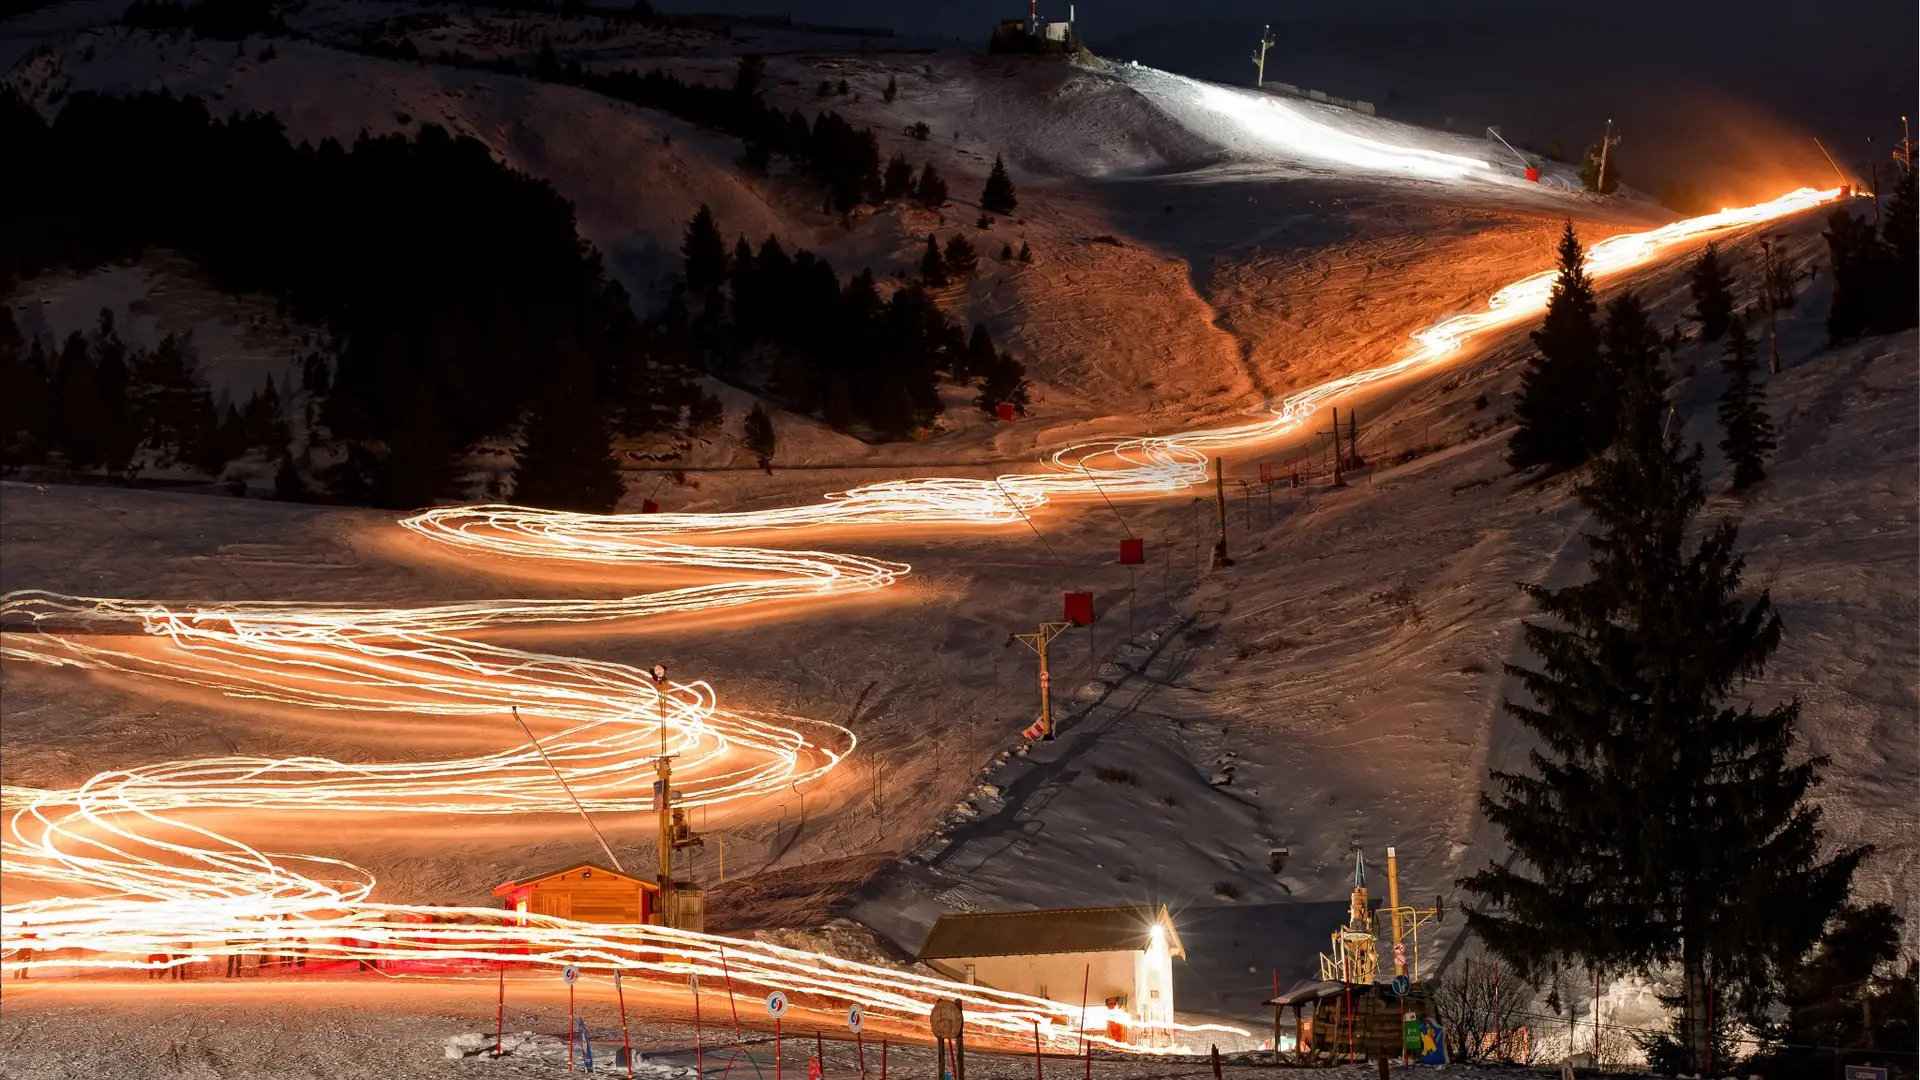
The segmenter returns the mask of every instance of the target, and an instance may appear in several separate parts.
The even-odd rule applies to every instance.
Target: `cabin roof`
[[[656,883],[643,880],[591,861],[571,863],[553,870],[508,881],[493,890],[493,895],[502,896],[521,888],[532,886],[577,870],[588,869],[618,879],[631,882],[646,889],[657,891],[659,887]]]
[[[1161,926],[1171,955],[1184,957],[1184,951],[1165,906],[1130,905],[1106,907],[1048,909],[940,916],[917,956],[919,960],[1148,950],[1154,925]]]

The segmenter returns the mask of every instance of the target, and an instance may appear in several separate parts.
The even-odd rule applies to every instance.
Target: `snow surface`
[[[1188,495],[1135,503],[1054,506],[1034,515],[1034,529],[809,536],[806,544],[907,561],[915,571],[898,586],[857,602],[514,636],[561,651],[697,673],[749,708],[846,722],[862,740],[857,755],[819,784],[694,822],[724,843],[736,895],[817,922],[887,854],[906,856],[843,907],[909,952],[941,910],[1168,901],[1192,955],[1178,977],[1181,1010],[1257,1022],[1274,973],[1302,975],[1347,896],[1350,846],[1400,849],[1404,893],[1423,902],[1501,851],[1472,805],[1488,769],[1521,761],[1528,746],[1499,708],[1527,606],[1512,584],[1579,574],[1581,517],[1565,482],[1524,486],[1499,461],[1522,352],[1518,330],[1450,370],[1337,403],[1360,414],[1362,453],[1382,463],[1346,488],[1240,492],[1259,464],[1323,461],[1324,436],[1229,456],[1231,570],[1205,569],[1209,506]],[[862,97],[836,106],[918,162],[932,155],[964,201],[999,151],[1014,169],[1022,207],[976,244],[1033,243],[1033,267],[995,266],[942,300],[1010,342],[1040,380],[1035,420],[1001,426],[957,407],[939,439],[870,449],[784,414],[775,475],[745,468],[733,440],[747,396],[727,389],[728,429],[683,453],[687,481],[636,472],[629,492],[684,510],[771,506],[894,475],[992,475],[1071,439],[1201,423],[1394,354],[1409,332],[1547,264],[1560,219],[1573,216],[1588,238],[1660,218],[1657,211],[1496,176],[1457,183],[1285,149],[1228,113],[1276,106],[1344,133],[1498,163],[1490,145],[1264,95],[1209,109],[1221,91],[1145,69],[1109,70],[955,55],[790,53],[770,61],[775,92],[806,108],[823,71],[846,76]],[[1770,586],[1786,620],[1786,644],[1755,697],[1802,696],[1807,748],[1833,757],[1819,795],[1836,843],[1875,842],[1860,891],[1913,909],[1914,796],[1920,542],[1914,334],[1821,351],[1825,277],[1783,319],[1784,373],[1766,381],[1783,435],[1771,479],[1743,502],[1716,496],[1707,513],[1739,516],[1753,583]],[[278,42],[280,57],[102,29],[10,74],[44,102],[65,91],[166,86],[281,114],[300,139],[388,131],[430,120],[483,139],[504,160],[554,181],[623,281],[656,288],[693,206],[712,203],[725,229],[812,246],[843,268],[907,266],[928,229],[972,228],[975,208],[893,209],[843,225],[784,182],[740,179],[737,143],[576,90]],[[158,598],[425,601],[510,595],[616,595],[660,583],[446,555],[370,511],[94,488],[0,484],[0,587]],[[313,753],[380,761],[512,741],[515,733],[369,725],[187,695],[80,673],[6,668],[5,781],[65,786],[111,766],[210,753]],[[598,850],[573,818],[486,822],[215,822],[231,835],[349,859],[376,873],[382,899],[483,903],[499,880]],[[507,1063],[442,1062],[443,1039],[489,1026],[491,997],[431,1023],[372,1021],[322,1002],[305,1041],[361,1047],[287,1068],[294,1075],[509,1075]],[[137,988],[110,991],[114,1053],[182,1055],[177,1070],[277,1076],[252,1037],[285,1009],[200,1007],[141,1027]],[[1063,587],[1092,589],[1101,620],[1060,640],[1054,672],[1071,712],[1061,740],[1009,754],[1034,708],[1032,659],[1005,635],[1057,614]],[[27,1011],[11,985],[1,1025],[21,1075],[62,1074],[103,1010],[49,995]],[[1713,443],[1713,350],[1685,348],[1678,394],[1689,435]],[[129,281],[147,266],[85,283],[40,283],[52,334]],[[1685,286],[1672,266],[1637,275],[1662,323],[1678,321]],[[1649,986],[1611,985],[1608,1020],[1644,1021]],[[1131,574],[1112,559],[1127,530],[1147,540],[1148,564]],[[640,851],[651,821],[603,821],[617,845]],[[369,1065],[359,1055],[399,1040],[423,1060]],[[1788,229],[1802,265],[1821,249],[1815,222]],[[1457,918],[1423,941],[1423,964],[1447,952]],[[709,844],[699,873],[717,880],[720,845]],[[901,133],[918,118],[935,127],[924,144]],[[1732,246],[1751,278],[1753,239]],[[188,311],[201,348],[217,335]]]

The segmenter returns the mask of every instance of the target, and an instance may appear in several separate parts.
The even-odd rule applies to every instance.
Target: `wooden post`
[[[573,984],[568,982],[569,1006],[568,1031],[569,1035],[568,1046],[568,1070],[573,1071],[574,1047],[574,1017],[575,1013],[574,1002],[574,989]]]
[[[1033,1021],[1033,1029],[1036,1072],[1036,1080],[1044,1080],[1042,1061],[1041,1040],[1038,1018]]]
[[[504,1017],[504,978],[506,967],[506,960],[500,960],[496,1034],[495,1057],[501,1056],[502,1052]]]
[[[1274,1062],[1277,1066],[1281,1061],[1281,1012],[1282,1006],[1279,1001],[1277,968],[1272,968],[1272,977],[1274,1008],[1273,1039]]]
[[[1087,1044],[1085,1023],[1088,1004],[1088,997],[1090,986],[1090,962],[1085,967],[1083,974],[1083,996],[1079,1027],[1079,1048],[1083,1053],[1086,1049]]]
[[[1332,417],[1333,451],[1333,488],[1343,486],[1339,433],[1338,410],[1335,406],[1331,411]]]
[[[624,1054],[627,1064],[628,1076],[632,1076],[632,1055],[628,1022],[624,1007],[623,978],[617,969],[614,976],[621,1022]],[[696,990],[695,997],[696,1025],[696,1046],[697,1062],[699,1059],[698,999]]]
[[[1214,458],[1216,490],[1217,532],[1212,564],[1215,570],[1232,564],[1227,554],[1227,513],[1224,495],[1224,477],[1223,458]]]
[[[730,977],[730,972],[725,955],[724,946],[720,946],[719,953],[723,968],[723,977],[726,984],[730,1009],[732,1013],[733,1027],[737,1039],[740,1035],[740,1030],[736,1003],[733,988]]]
[[[690,981],[690,987],[693,999],[696,1029],[696,1074],[704,1077],[703,1056],[703,1038],[699,990],[696,973]],[[627,1038],[627,1031],[623,998],[620,1006],[622,1013],[623,1043]],[[629,1075],[631,1075],[631,1052],[629,1048]]]

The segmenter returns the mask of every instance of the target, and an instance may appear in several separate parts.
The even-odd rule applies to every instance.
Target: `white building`
[[[1085,995],[1086,1005],[1122,1009],[1132,1021],[1126,1037],[1139,1039],[1142,1026],[1170,1023],[1173,1019],[1172,958],[1186,956],[1166,908],[1145,905],[943,915],[936,923],[916,958],[954,979],[1074,1005]]]

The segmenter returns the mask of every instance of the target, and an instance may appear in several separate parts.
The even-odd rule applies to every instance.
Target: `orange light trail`
[[[914,478],[858,487],[805,506],[714,514],[586,515],[495,505],[432,509],[400,522],[418,535],[468,552],[510,557],[721,571],[737,579],[616,599],[495,600],[398,609],[267,602],[172,607],[154,602],[17,592],[0,599],[0,625],[46,630],[0,637],[0,658],[166,680],[245,700],[347,712],[498,718],[510,704],[562,727],[539,742],[590,811],[652,810],[647,764],[658,751],[660,700],[649,676],[634,667],[489,644],[474,636],[509,627],[612,621],[880,590],[911,570],[904,564],[844,554],[674,542],[740,533],[855,525],[986,526],[1010,524],[1055,498],[1157,496],[1205,483],[1212,452],[1266,442],[1297,430],[1329,399],[1445,364],[1473,340],[1541,313],[1554,280],[1547,271],[1502,287],[1482,311],[1446,318],[1418,332],[1401,358],[1294,393],[1245,424],[1165,436],[1088,441],[1051,454],[1047,471],[986,479]],[[33,968],[147,968],[147,956],[300,951],[313,958],[566,964],[683,979],[688,972],[721,978],[720,948],[734,981],[915,1023],[937,997],[960,997],[982,1036],[1080,1038],[1080,1007],[752,942],[645,926],[610,926],[480,908],[454,909],[373,903],[374,877],[343,860],[261,851],[176,816],[194,810],[280,810],[319,814],[411,812],[492,815],[572,811],[535,747],[519,748],[428,763],[350,763],[318,758],[213,757],[101,773],[74,790],[0,787],[9,827],[0,847],[8,873],[76,894],[0,906],[0,945],[10,971],[34,948]],[[748,800],[826,774],[854,747],[853,734],[835,725],[724,709],[708,683],[673,683],[666,694],[666,726],[683,806]],[[1775,220],[1838,198],[1839,190],[1801,189],[1775,200],[1600,241],[1589,250],[1589,270],[1601,278],[1648,265],[1699,239]],[[1088,1011],[1091,1041],[1137,1052],[1105,1038],[1106,1009]],[[52,949],[81,950],[85,959],[37,957]],[[1169,1033],[1236,1030],[1171,1024]],[[429,916],[460,920],[421,927]]]

